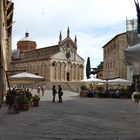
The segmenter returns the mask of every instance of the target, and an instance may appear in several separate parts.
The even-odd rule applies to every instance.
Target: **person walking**
[[[45,86],[43,85],[41,85],[42,96],[44,96]]]
[[[53,101],[51,102],[55,102],[55,97],[57,93],[57,91],[55,87],[55,85],[53,85],[52,89]]]
[[[59,84],[58,89],[58,93],[59,103],[62,103],[62,99],[63,93],[62,88]]]
[[[37,89],[37,93],[40,97],[40,86],[38,86]]]

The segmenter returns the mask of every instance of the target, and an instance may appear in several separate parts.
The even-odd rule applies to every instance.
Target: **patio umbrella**
[[[128,80],[120,78],[115,78],[117,79],[108,80],[107,82],[108,84],[117,85],[131,85],[132,83]]]
[[[24,72],[22,73],[16,74],[9,77],[9,80],[14,81],[19,81],[23,83],[23,82],[26,83],[31,82],[44,80],[45,78],[41,76],[36,75],[31,73]]]
[[[81,80],[81,82],[85,82],[98,83],[105,83],[107,81],[97,78],[91,78],[89,79],[85,79]]]

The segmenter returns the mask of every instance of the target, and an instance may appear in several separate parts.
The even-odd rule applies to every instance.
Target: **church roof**
[[[29,33],[27,31],[25,34],[25,37],[18,41],[29,41],[36,42],[33,40],[29,37]]]

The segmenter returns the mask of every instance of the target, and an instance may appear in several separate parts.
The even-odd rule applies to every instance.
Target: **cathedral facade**
[[[25,37],[17,42],[17,49],[13,51],[12,56],[12,60],[10,66],[10,71],[18,72],[19,71],[24,71],[38,75],[43,77],[48,81],[53,81],[57,82],[62,81],[62,82],[71,81],[69,82],[79,81],[83,79],[84,75],[84,59],[77,54],[77,40],[76,35],[74,41],[70,38],[70,34],[69,27],[67,31],[67,36],[66,38],[62,40],[62,36],[60,31],[58,44],[51,46],[46,47],[37,49],[37,47],[36,42],[31,39],[30,40],[29,33],[25,33]]]

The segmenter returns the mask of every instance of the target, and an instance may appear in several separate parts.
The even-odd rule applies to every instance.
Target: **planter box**
[[[28,111],[29,109],[29,104],[23,104],[23,111]]]
[[[80,94],[81,97],[86,97],[87,95],[85,91],[81,91]]]
[[[18,106],[19,110],[23,111],[23,104],[18,104]]]
[[[33,101],[33,107],[38,107],[39,105],[39,101]]]
[[[139,103],[139,99],[135,98],[134,97],[134,102]]]

